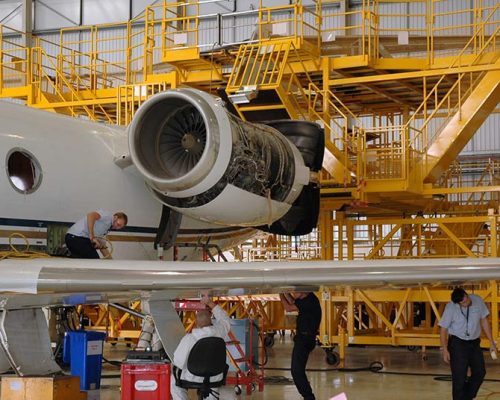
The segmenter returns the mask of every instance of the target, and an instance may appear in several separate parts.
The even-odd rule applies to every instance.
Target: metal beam
[[[467,256],[472,257],[478,257],[455,235],[444,223],[438,222],[437,223],[437,224],[442,230],[456,245],[462,249]]]
[[[470,193],[475,193],[496,192],[500,192],[500,186],[496,185],[497,186],[484,186],[466,187],[444,188],[434,188],[424,189],[422,193],[423,195],[446,194]]]
[[[26,33],[22,36],[23,43],[22,46],[30,48],[32,47],[33,18],[33,0],[22,0],[22,31]]]
[[[402,106],[408,106],[411,110],[416,108],[414,104],[411,104],[386,91],[386,90],[378,88],[376,86],[369,83],[364,83],[359,85],[364,87],[370,91],[389,100],[398,104]],[[354,78],[353,76],[342,71],[337,70],[338,73],[346,77]]]
[[[373,75],[358,77],[334,79],[329,80],[328,86],[355,85],[359,85],[364,83],[368,83],[397,81],[401,80],[428,77],[465,73],[476,72],[491,71],[500,69],[498,65],[490,64],[491,65],[486,65],[462,67],[437,69],[436,70],[418,71],[379,75]]]

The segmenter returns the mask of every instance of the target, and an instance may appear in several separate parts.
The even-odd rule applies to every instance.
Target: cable
[[[284,385],[293,384],[293,380],[284,376],[265,376],[264,379],[265,384],[276,385]]]
[[[102,358],[103,362],[103,363],[107,363],[115,367],[121,368],[122,362],[121,361],[117,361],[109,360],[104,357]]]
[[[101,375],[101,379],[114,379],[121,378],[121,374],[106,374],[104,375],[105,374]],[[101,387],[102,389],[102,386]]]
[[[15,232],[9,235],[9,246],[10,250],[0,251],[0,261],[4,259],[11,258],[33,259],[36,258],[49,258],[50,256],[45,253],[33,251],[30,251],[30,245],[28,240],[25,235],[18,232]],[[13,243],[12,239],[16,237],[23,239],[25,243],[25,248],[21,250],[16,247]]]
[[[378,372],[382,370],[384,366],[381,362],[377,361],[373,361],[368,367],[348,368],[309,368],[305,371],[312,372],[329,372],[333,371],[346,372],[364,372],[362,371]],[[290,371],[290,368],[272,367],[267,367],[263,369],[266,370]]]

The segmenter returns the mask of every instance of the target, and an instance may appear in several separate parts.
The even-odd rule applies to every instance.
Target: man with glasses
[[[79,220],[69,228],[65,237],[65,243],[71,254],[71,258],[100,259],[97,249],[100,250],[105,258],[111,258],[111,253],[106,249],[105,242],[101,239],[107,234],[110,229],[114,229],[118,230],[124,228],[128,222],[128,218],[126,214],[122,212],[111,213],[101,209],[89,213],[84,217]]]
[[[443,360],[451,365],[453,400],[471,400],[475,398],[486,374],[484,359],[480,344],[481,327],[490,343],[490,351],[496,351],[496,344],[493,339],[488,318],[489,312],[483,300],[477,295],[467,294],[463,288],[455,288],[451,295],[451,301],[447,304],[439,324],[441,328],[440,333],[441,349],[443,356]],[[471,371],[471,376],[467,378],[468,367]]]

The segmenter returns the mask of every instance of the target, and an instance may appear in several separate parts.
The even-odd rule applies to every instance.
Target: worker
[[[440,333],[441,348],[443,360],[451,365],[452,379],[452,388],[453,400],[471,400],[475,398],[486,374],[484,358],[480,345],[481,327],[490,343],[490,351],[496,352],[496,344],[492,336],[491,329],[488,319],[489,312],[484,302],[479,296],[472,294],[467,294],[463,288],[455,288],[451,295],[451,301],[447,304],[439,324],[441,328]],[[470,368],[471,376],[467,379],[468,368]]]
[[[284,308],[288,312],[298,311],[291,363],[291,372],[296,388],[305,400],[316,400],[306,374],[306,366],[310,352],[316,347],[316,340],[322,315],[321,307],[317,296],[311,292],[295,292],[293,293],[283,293],[279,295]]]
[[[102,238],[107,234],[110,229],[121,229],[127,225],[128,219],[127,215],[122,212],[117,212],[113,214],[100,209],[99,210],[90,212],[84,217],[79,220],[69,228],[65,237],[65,243],[73,258],[99,259],[98,248],[106,259],[112,256],[106,247],[106,243]]]
[[[187,361],[191,350],[198,340],[207,337],[220,337],[225,339],[231,327],[230,323],[230,319],[226,312],[218,305],[217,305],[209,298],[207,294],[203,294],[201,298],[201,303],[205,304],[209,309],[201,310],[196,313],[196,326],[191,333],[187,333],[181,340],[177,348],[174,353],[173,364],[178,368],[182,370],[180,378],[183,380],[193,382],[203,382],[203,377],[192,375],[187,368]],[[172,400],[188,400],[187,390],[176,385],[174,377],[172,375],[171,384],[171,392]],[[223,374],[211,378],[210,380],[216,382],[222,380]],[[213,393],[209,397],[209,399],[216,399],[219,397],[217,392],[213,389]],[[212,321],[212,314],[215,319]]]

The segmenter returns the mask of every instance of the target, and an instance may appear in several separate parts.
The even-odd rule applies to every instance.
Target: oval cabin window
[[[34,156],[25,150],[19,149],[13,149],[7,157],[7,171],[10,183],[19,192],[26,194],[32,193],[37,189],[41,182],[41,168],[39,163]]]

